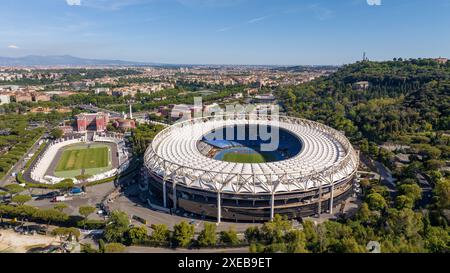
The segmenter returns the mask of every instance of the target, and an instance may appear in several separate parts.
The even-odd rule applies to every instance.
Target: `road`
[[[35,142],[30,148],[16,163],[9,171],[0,181],[0,187],[13,183],[17,179],[10,174],[14,173],[18,173],[24,169],[27,162],[27,160],[25,160],[25,156],[26,158],[28,154],[34,154],[38,149],[40,147],[39,142],[41,140],[48,136],[49,135],[45,134]]]
[[[433,188],[432,186],[426,179],[422,174],[418,174],[417,177],[418,181],[418,185],[421,187],[422,191],[422,197],[420,201],[418,202],[418,206],[422,208],[426,208],[429,204],[433,202]]]
[[[381,183],[387,187],[391,196],[394,197],[397,193],[397,187],[394,179],[390,170],[380,162],[376,161],[374,161],[376,167],[381,177]]]

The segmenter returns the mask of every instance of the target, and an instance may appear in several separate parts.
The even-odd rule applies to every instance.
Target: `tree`
[[[442,210],[445,209],[450,209],[450,179],[441,179],[441,180],[437,182],[434,191],[433,189],[435,203],[438,209]]]
[[[408,208],[411,209],[414,207],[414,201],[410,196],[404,195],[398,195],[396,199],[397,208],[400,209]]]
[[[197,239],[198,242],[200,246],[204,247],[209,246],[215,246],[217,242],[216,227],[216,225],[212,223],[205,222],[204,224],[204,228],[200,233]]]
[[[66,214],[55,209],[40,209],[42,210],[37,210],[33,216],[34,218],[38,218],[46,222],[47,222],[47,226],[51,224],[53,222],[63,222],[68,220],[69,216]]]
[[[366,251],[365,247],[361,245],[359,245],[357,241],[354,238],[350,237],[345,237],[347,238],[343,238],[340,242],[339,251],[337,252],[342,253],[365,253]]]
[[[64,133],[60,128],[55,128],[51,130],[50,134],[53,139],[58,139],[62,137]]]
[[[11,200],[13,202],[19,205],[23,205],[28,202],[32,199],[31,196],[27,195],[18,195],[14,196]]]
[[[10,195],[11,197],[15,195],[16,194],[23,192],[25,189],[25,188],[17,184],[9,184],[4,187]]]
[[[444,166],[445,166],[445,162],[441,160],[432,159],[425,162],[425,166],[427,170],[437,170]]]
[[[104,240],[103,239],[99,239],[98,244],[99,248],[99,252],[102,253],[106,252],[105,251],[105,246],[106,244]]]
[[[371,210],[381,210],[386,208],[387,207],[387,203],[383,196],[381,194],[377,193],[372,193],[368,195],[367,194],[366,200]]]
[[[246,239],[248,243],[254,243],[259,241],[261,237],[260,231],[258,227],[254,226],[251,226],[246,229],[244,234],[245,238]]]
[[[22,218],[34,218],[37,211],[39,211],[40,210],[36,208],[31,206],[25,205],[18,205],[20,206],[12,207],[11,208],[10,212],[16,216]]]
[[[427,158],[428,159],[439,159],[441,155],[441,151],[439,148],[432,146],[428,144],[419,144],[421,145],[416,145],[416,149],[418,150],[419,154]]]
[[[387,226],[389,231],[398,236],[405,236],[407,239],[415,237],[419,237],[419,232],[423,230],[424,225],[422,219],[422,214],[417,212],[417,213],[410,209],[406,208],[401,210],[393,209],[389,209],[388,214],[386,221]]]
[[[105,253],[121,253],[125,251],[125,246],[120,243],[109,243],[105,245],[104,250]]]
[[[187,222],[183,221],[174,226],[173,237],[173,239],[176,245],[181,247],[185,247],[189,246],[194,236],[194,226],[187,223]]]
[[[118,211],[113,211],[111,214],[110,218],[110,222],[106,225],[104,233],[104,237],[107,242],[122,242],[123,240],[124,234],[128,229],[130,224],[128,215],[124,212]]]
[[[361,152],[365,154],[368,154],[369,152],[369,143],[367,139],[365,138],[361,141],[360,148]]]
[[[163,243],[169,241],[170,237],[170,232],[166,224],[152,224],[151,227],[153,230],[151,237],[152,240]]]
[[[92,245],[88,243],[89,244],[81,244],[81,251],[79,252],[84,253],[99,253],[99,251],[92,246]]]
[[[0,192],[0,200],[4,201],[3,200],[4,196],[8,194],[7,192],[1,191]]]
[[[437,227],[430,227],[426,235],[426,240],[425,244],[427,249],[432,253],[447,253],[450,251],[450,247],[449,245],[450,241],[449,232],[444,229],[445,228]]]
[[[88,206],[81,206],[79,209],[79,214],[83,216],[85,221],[86,219],[87,221],[88,216],[93,213],[94,213],[96,209],[94,208],[96,207]]]
[[[398,187],[399,193],[400,194],[408,196],[413,202],[414,203],[422,198],[422,190],[419,185],[415,184],[403,184]]]
[[[62,227],[57,227],[59,228],[55,228],[52,232],[52,234],[56,236],[64,237],[67,239],[71,237],[69,236],[74,236],[77,241],[78,241],[81,234],[79,230],[77,228],[69,227],[70,228]]]
[[[65,179],[60,182],[56,184],[55,183],[55,188],[66,192],[73,188],[75,184],[74,184],[72,179]]]
[[[61,212],[68,207],[65,203],[60,203],[56,204],[53,208]]]
[[[281,216],[278,214],[276,214],[273,219],[272,221],[264,223],[263,227],[261,228],[261,232],[262,236],[267,242],[272,243],[278,243],[282,241],[284,234],[292,228],[292,224],[291,223],[287,218],[286,216]]]
[[[285,237],[285,241],[287,245],[287,247],[286,252],[291,253],[308,253],[306,238],[306,237],[303,231],[297,230],[293,230],[286,233]]]
[[[227,245],[234,246],[240,243],[238,242],[240,241],[236,232],[234,228],[233,227],[229,227],[231,228],[227,231],[224,231],[220,232],[220,242]]]
[[[370,220],[371,216],[371,211],[369,208],[368,204],[365,202],[363,202],[359,208],[358,211],[356,215],[356,219],[362,222],[367,222]]]
[[[142,227],[133,227],[128,230],[125,235],[127,244],[131,245],[132,244],[136,244],[144,242],[147,238],[147,230],[146,228],[141,226]]]

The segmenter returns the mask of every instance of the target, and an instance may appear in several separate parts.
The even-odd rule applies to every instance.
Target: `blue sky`
[[[429,57],[450,56],[450,0],[2,0],[0,11],[0,56],[21,56],[30,54],[47,55],[69,54],[89,58],[101,58],[186,64],[340,64],[349,63],[361,58],[364,51],[374,60],[383,60],[398,57]],[[381,1],[381,5],[371,5],[367,3]]]

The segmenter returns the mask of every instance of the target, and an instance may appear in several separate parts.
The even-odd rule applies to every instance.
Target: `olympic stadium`
[[[333,211],[333,207],[346,200],[352,193],[353,180],[359,164],[359,156],[345,136],[340,132],[317,122],[285,116],[274,116],[255,114],[231,114],[197,118],[177,123],[161,131],[154,139],[145,154],[145,174],[150,195],[160,196],[164,207],[173,211],[185,211],[203,218],[238,222],[262,222],[272,219],[275,214],[285,215],[291,218],[304,217]],[[276,142],[276,149],[260,149],[271,142]],[[276,141],[266,138],[267,135],[276,135]],[[227,135],[222,139],[216,137],[220,135]],[[258,128],[266,128],[264,132]]]

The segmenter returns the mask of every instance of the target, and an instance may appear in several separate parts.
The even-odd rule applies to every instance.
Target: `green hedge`
[[[36,136],[33,137],[33,139],[27,142],[23,143],[19,143],[11,148],[11,149],[8,153],[3,155],[1,159],[4,162],[8,164],[8,168],[6,171],[6,169],[2,172],[0,172],[0,179],[3,179],[4,177],[11,169],[24,155],[33,145],[34,143],[40,139],[43,133],[43,129],[39,129],[32,132],[34,134],[36,131]],[[18,136],[19,140],[22,136]],[[23,136],[24,139],[28,136]]]
[[[103,220],[88,220],[86,221],[79,216],[75,216],[66,214],[55,209],[42,209],[26,205],[20,205],[16,206],[12,205],[0,205],[0,216],[10,218],[17,218],[21,219],[26,218],[29,220],[34,221],[38,223],[42,223],[46,224],[50,222],[55,225],[66,227],[73,227],[91,229],[103,229],[106,224]]]
[[[105,227],[105,222],[102,220],[81,220],[83,221],[78,221],[75,225],[79,228],[90,230],[99,229],[104,229]]]

